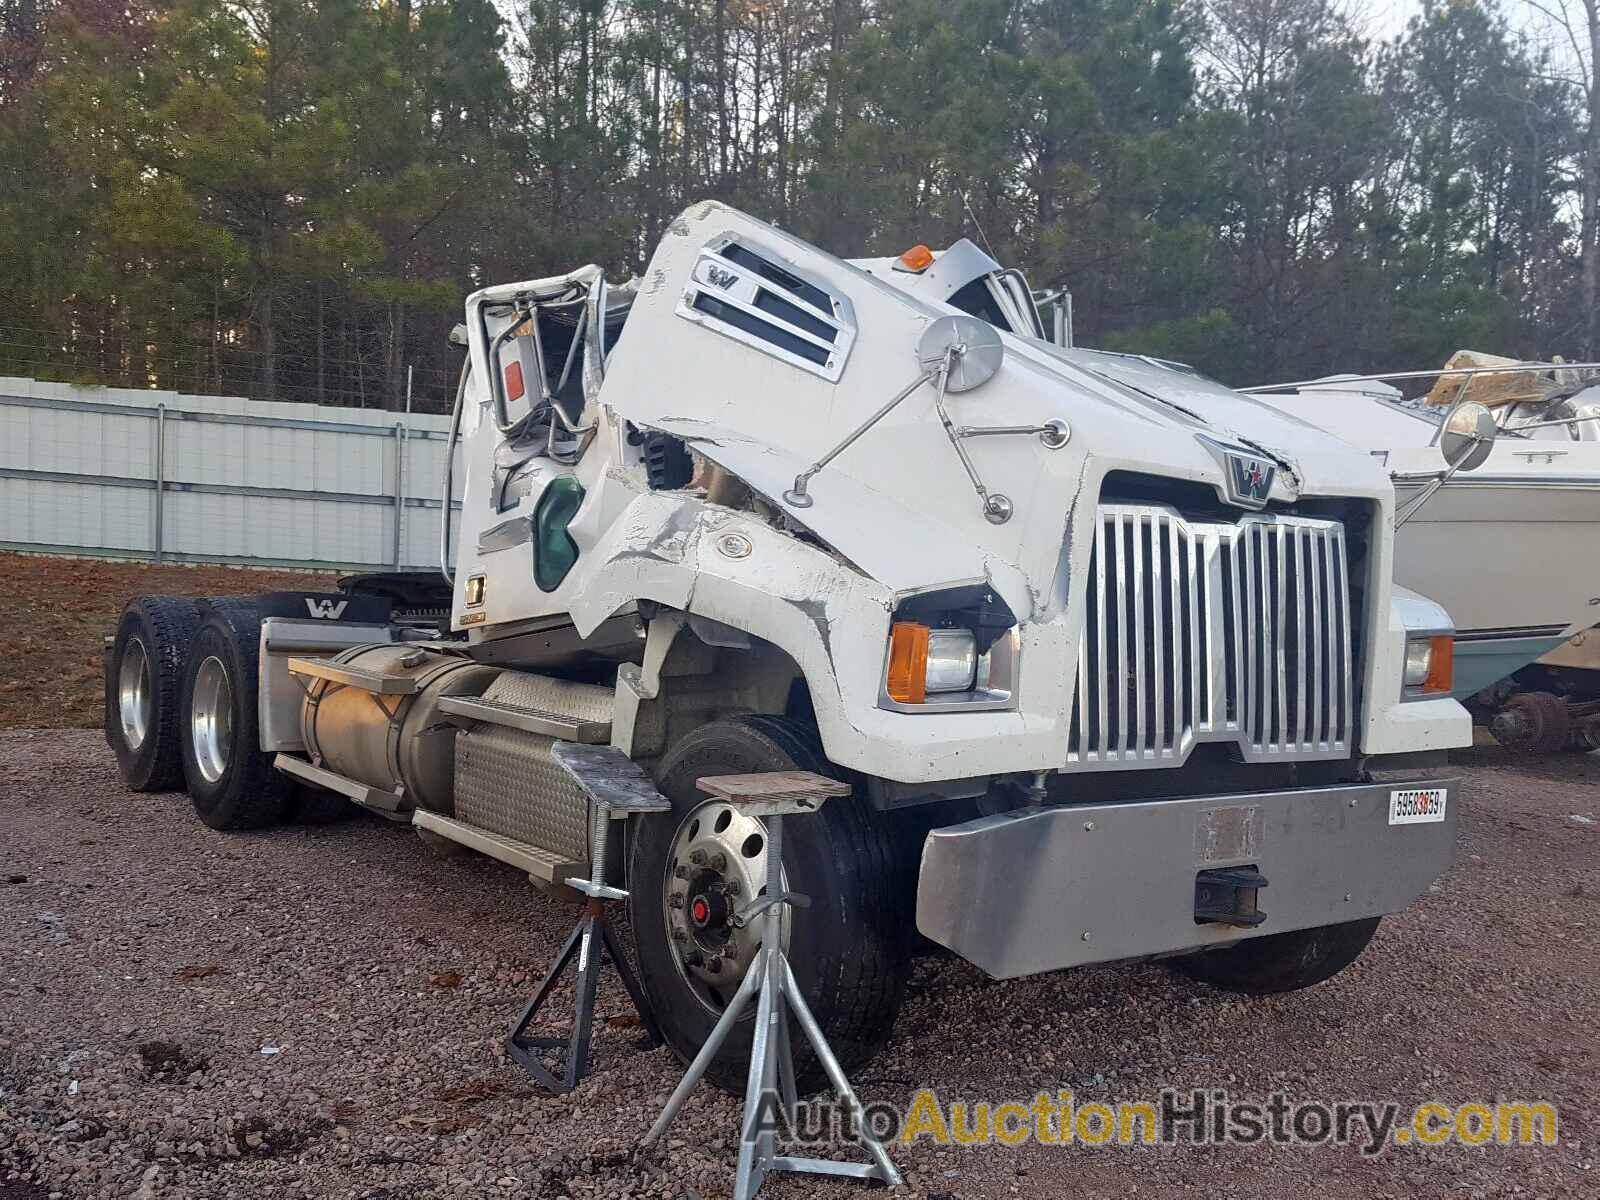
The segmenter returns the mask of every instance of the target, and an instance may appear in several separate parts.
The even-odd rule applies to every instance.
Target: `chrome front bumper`
[[[932,831],[924,845],[918,889],[918,930],[999,979],[1080,965],[1168,953],[1395,912],[1411,904],[1452,862],[1459,799],[1459,779],[1367,784],[1237,795],[1025,809]],[[1200,870],[1248,864],[1258,867],[1270,883],[1258,895],[1266,921],[1252,929],[1194,921],[1196,875]],[[1443,819],[1420,823],[1390,823],[1391,792],[1443,787],[1447,792]]]

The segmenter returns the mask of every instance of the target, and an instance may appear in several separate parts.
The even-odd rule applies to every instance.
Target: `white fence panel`
[[[0,378],[0,548],[182,560],[354,568],[430,568],[437,565],[441,509],[439,497],[450,418],[128,389],[88,388],[16,378]]]

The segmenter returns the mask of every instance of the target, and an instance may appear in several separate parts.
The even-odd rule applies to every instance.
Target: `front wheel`
[[[729,918],[761,892],[766,870],[766,826],[698,790],[695,781],[708,776],[796,770],[832,773],[813,737],[797,723],[771,716],[743,716],[704,724],[673,746],[661,763],[658,784],[673,810],[641,819],[629,853],[629,904],[642,981],[668,1045],[686,1062],[695,1055],[736,990],[760,944],[758,928],[736,929]],[[859,798],[831,798],[818,813],[785,820],[782,869],[786,888],[810,896],[810,908],[789,910],[785,920],[786,953],[806,1000],[847,1072],[870,1058],[886,1041],[903,998],[909,961],[912,886],[903,839]],[[706,1074],[718,1086],[737,1095],[744,1085],[754,1025],[752,1001]],[[802,1090],[817,1090],[826,1079],[795,1027],[796,1072]]]
[[[1184,974],[1224,990],[1253,995],[1267,995],[1299,990],[1325,981],[1355,961],[1373,937],[1381,918],[1373,918],[1252,938],[1223,949],[1187,955],[1171,961]]]

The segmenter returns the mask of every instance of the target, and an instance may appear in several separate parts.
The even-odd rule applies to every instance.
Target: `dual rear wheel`
[[[300,795],[290,780],[272,767],[272,755],[259,747],[257,706],[260,617],[250,600],[231,598],[208,601],[148,595],[132,601],[123,614],[107,660],[105,731],[127,785],[137,791],[187,790],[202,822],[219,831],[264,828],[296,815],[315,822],[346,814],[351,806],[342,797]]]

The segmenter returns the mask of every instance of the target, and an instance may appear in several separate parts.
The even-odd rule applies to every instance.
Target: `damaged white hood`
[[[1092,536],[1095,502],[1114,471],[1224,488],[1228,447],[1271,461],[1269,501],[1292,503],[1308,495],[1364,497],[1388,510],[1394,497],[1389,479],[1372,459],[1325,433],[1220,385],[1146,360],[1076,351],[1002,333],[1003,362],[988,383],[946,399],[956,426],[1037,426],[1059,418],[1071,427],[1067,443],[1053,448],[1034,435],[984,436],[964,441],[972,464],[988,491],[1005,496],[1012,515],[1000,524],[991,522],[937,413],[935,388],[924,383],[809,480],[810,506],[785,501],[797,476],[835,449],[921,374],[915,347],[931,322],[956,310],[925,302],[771,227],[720,205],[705,203],[676,221],[654,256],[608,369],[602,399],[630,423],[671,433],[749,484],[791,524],[804,529],[896,594],[987,579],[1022,620],[1046,620],[1065,611],[1071,585],[1064,547]],[[852,327],[837,358],[809,372],[684,312],[710,286],[696,256],[731,237],[837,298]]]

